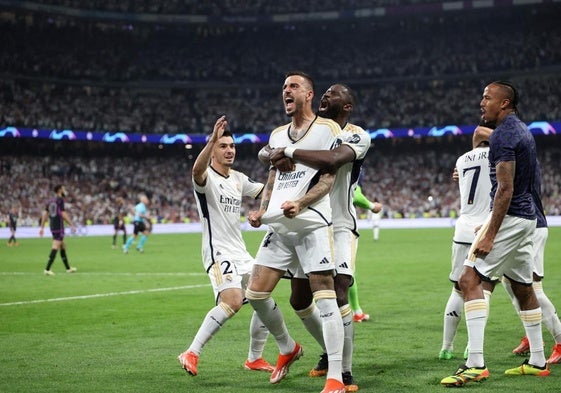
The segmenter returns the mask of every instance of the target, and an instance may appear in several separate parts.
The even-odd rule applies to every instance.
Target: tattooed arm
[[[335,180],[335,173],[323,173],[320,177],[319,181],[301,198],[295,201],[286,201],[281,206],[284,215],[288,218],[293,218],[304,209],[317,201],[330,192]]]
[[[267,182],[264,187],[261,198],[260,209],[257,211],[250,211],[248,215],[248,220],[251,226],[257,228],[261,226],[261,218],[268,208],[273,188],[276,175],[276,169],[272,166],[269,171],[269,174]]]

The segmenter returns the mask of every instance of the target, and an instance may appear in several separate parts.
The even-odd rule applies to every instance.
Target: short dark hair
[[[501,86],[506,93],[507,97],[510,101],[513,108],[516,113],[517,111],[517,107],[519,99],[518,93],[517,90],[514,85],[510,82],[502,80],[499,80],[492,83]]]
[[[61,184],[57,184],[54,188],[54,192],[57,193],[63,188],[63,185]]]
[[[224,130],[223,135],[222,133],[222,137],[230,137],[234,138],[234,137],[233,133],[229,130]]]
[[[347,85],[343,83],[336,83],[346,89],[349,96],[350,104],[354,107],[356,103],[357,99],[356,98],[356,93]]]
[[[296,70],[294,71],[290,71],[286,73],[285,78],[285,79],[291,76],[300,76],[307,80],[310,84],[313,92],[314,90],[315,92],[315,85],[313,80],[311,76],[305,72],[303,71]]]

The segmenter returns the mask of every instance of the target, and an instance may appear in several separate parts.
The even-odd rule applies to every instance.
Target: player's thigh
[[[296,261],[296,255],[293,243],[293,239],[291,237],[282,235],[276,232],[269,230],[265,235],[256,254],[255,260],[257,264],[285,271]]]
[[[208,276],[212,286],[215,297],[215,301],[218,302],[223,299],[222,293],[226,293],[225,291],[232,289],[239,293],[240,303],[243,299],[243,292],[242,283],[243,277],[237,273],[237,272],[234,268],[230,269],[226,269],[218,263],[214,263],[208,271]]]
[[[351,230],[338,230],[333,232],[334,246],[334,258],[335,268],[338,275],[344,275],[354,277],[358,238]]]
[[[534,273],[538,276],[542,278],[544,277],[544,260],[545,248],[548,236],[548,230],[547,226],[542,228],[536,228],[533,239],[534,245],[534,256],[533,260],[534,264]]]
[[[495,238],[493,247],[484,260],[477,259],[476,264],[476,269],[484,276],[490,278],[495,278],[500,277],[504,274],[510,279],[520,283],[529,284],[533,282],[533,240],[535,225],[535,220],[529,220],[511,216],[506,216]]]
[[[312,273],[327,272],[332,275],[335,270],[333,244],[333,233],[331,227],[321,227],[299,237],[295,245],[296,254],[303,271],[308,275]]]
[[[450,281],[454,282],[458,282],[463,271],[464,267],[464,263],[468,255],[469,249],[470,251],[471,244],[462,243],[458,243],[452,242],[451,263],[451,271],[449,275]]]

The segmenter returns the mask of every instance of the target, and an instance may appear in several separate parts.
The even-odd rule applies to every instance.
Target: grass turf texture
[[[208,309],[213,306],[213,295],[200,261],[200,234],[165,235],[153,234],[147,242],[144,255],[132,249],[127,256],[118,249],[111,249],[111,237],[68,237],[67,242],[70,263],[79,269],[75,274],[65,274],[59,254],[53,268],[57,276],[47,277],[42,274],[51,244],[50,239],[22,239],[18,248],[0,247],[0,391],[5,392],[250,392],[318,392],[323,388],[324,378],[308,378],[307,373],[316,364],[320,350],[288,305],[288,282],[283,280],[274,293],[293,336],[304,345],[304,357],[293,365],[287,378],[277,385],[269,385],[267,373],[245,371],[242,365],[247,356],[250,306],[244,307],[204,348],[199,364],[199,376],[191,377],[181,369],[176,357],[190,343]],[[356,325],[354,374],[361,392],[442,392],[441,379],[453,372],[460,363],[466,340],[465,322],[461,322],[456,342],[455,359],[446,361],[436,359],[441,346],[443,309],[451,289],[448,279],[452,229],[382,229],[379,242],[373,242],[371,230],[362,231],[357,259],[359,292],[362,308],[372,316],[370,321]],[[485,343],[486,360],[492,376],[485,383],[465,386],[469,391],[554,392],[561,386],[561,365],[552,365],[552,376],[545,378],[504,376],[504,370],[520,364],[524,360],[510,353],[523,335],[523,329],[503,289],[499,285],[493,296]],[[545,291],[556,306],[561,308],[561,228],[551,228],[546,255]],[[250,252],[255,253],[263,232],[244,233]],[[270,336],[264,356],[272,363],[276,362],[277,346]],[[554,342],[544,327],[544,338],[547,358]]]

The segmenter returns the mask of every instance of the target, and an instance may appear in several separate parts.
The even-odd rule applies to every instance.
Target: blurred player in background
[[[271,162],[275,164],[285,158],[288,150],[294,162],[301,162],[314,168],[332,171],[337,169],[335,183],[330,193],[333,222],[333,230],[336,272],[335,285],[337,300],[344,327],[344,342],[342,362],[342,379],[347,392],[359,391],[352,374],[352,361],[354,346],[353,310],[349,304],[348,294],[349,288],[354,281],[355,264],[358,234],[356,211],[353,204],[354,194],[362,164],[371,143],[370,136],[362,128],[347,122],[356,102],[353,91],[348,86],[341,84],[333,84],[322,97],[318,114],[322,117],[334,120],[343,130],[337,141],[338,146],[331,150],[309,150],[297,149],[290,153],[290,148],[278,149],[271,153]],[[317,320],[313,316],[317,311],[313,301],[308,280],[304,277],[296,275],[291,280],[292,287],[291,304],[310,332],[320,344],[313,321]],[[321,356],[318,365],[310,371],[309,376],[322,376],[329,373],[329,356],[324,352]],[[290,168],[278,168],[281,170],[289,170]]]
[[[213,287],[216,304],[207,314],[188,349],[177,357],[183,368],[190,374],[194,376],[198,374],[197,366],[201,352],[204,346],[242,307],[248,279],[254,260],[248,252],[242,237],[240,226],[241,203],[243,197],[258,198],[263,189],[263,184],[252,181],[245,174],[231,169],[235,159],[236,151],[233,136],[227,129],[227,119],[223,116],[216,121],[213,132],[206,145],[197,157],[192,170],[193,182],[197,204],[203,230],[202,253],[204,266]],[[261,356],[268,336],[268,331],[254,310],[250,325],[250,345],[248,357],[244,364],[245,369],[260,371],[273,372],[273,367]]]
[[[124,205],[124,201],[122,197],[118,197],[116,201],[113,223],[114,229],[114,233],[112,243],[112,248],[115,249],[116,247],[116,241],[119,231],[123,231],[123,247],[126,243],[127,239],[127,232],[125,223],[124,218],[125,218]]]
[[[383,215],[383,210],[382,208],[377,212],[373,212],[372,210],[368,210],[367,215],[367,220],[372,222],[372,226],[373,234],[373,238],[374,242],[379,240],[380,230],[380,225]],[[378,199],[376,198],[375,197],[373,203],[380,203]]]
[[[42,238],[44,231],[44,227],[48,219],[53,240],[52,247],[44,274],[50,276],[55,275],[51,268],[57,253],[60,249],[61,258],[65,266],[67,273],[74,273],[77,269],[69,265],[66,252],[66,245],[64,241],[64,224],[65,222],[71,226],[71,230],[75,232],[76,228],[70,219],[65,209],[64,202],[64,198],[66,195],[66,191],[63,185],[55,185],[54,190],[56,196],[46,204],[46,208],[41,216],[39,234]]]
[[[383,205],[376,200],[372,202],[363,194],[362,187],[363,171],[361,170],[356,186],[353,197],[353,205],[367,210],[372,217],[376,216],[381,217]],[[370,314],[364,313],[360,305],[358,294],[358,285],[356,281],[356,271],[355,273],[353,283],[349,288],[348,295],[350,305],[354,315],[354,322],[358,323],[370,320]],[[379,219],[373,220],[374,223],[378,222],[378,224],[374,224],[374,239],[377,240],[379,232]]]
[[[140,202],[135,205],[133,236],[129,237],[123,247],[123,253],[127,254],[131,245],[134,244],[139,234],[140,234],[140,239],[136,247],[137,251],[144,253],[144,247],[151,229],[151,222],[149,222],[150,218],[147,209],[150,202],[146,194],[141,194],[139,198]]]
[[[472,139],[472,150],[465,153],[457,159],[453,175],[453,180],[458,182],[460,197],[460,215],[456,222],[452,246],[451,262],[452,268],[448,279],[454,284],[444,311],[443,324],[443,342],[438,357],[443,360],[448,360],[453,358],[454,341],[463,311],[464,305],[463,295],[458,284],[470,248],[475,238],[475,228],[483,224],[488,215],[491,201],[490,195],[491,183],[489,176],[489,135],[494,126],[482,121],[474,132]],[[489,302],[493,287],[484,289],[485,299]],[[488,130],[486,134],[481,133],[483,129]]]
[[[13,206],[8,213],[8,225],[10,232],[10,237],[7,243],[7,247],[16,246],[20,246],[16,239],[15,234],[16,236],[17,224],[18,220],[21,215],[21,206],[19,209],[15,206]]]

